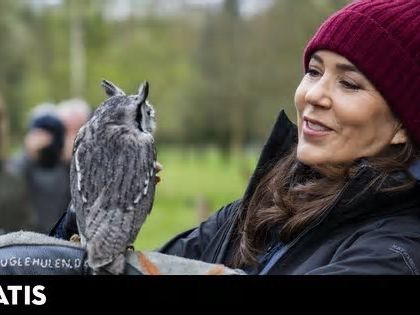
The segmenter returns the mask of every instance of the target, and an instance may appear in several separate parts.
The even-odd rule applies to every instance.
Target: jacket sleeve
[[[220,209],[197,227],[179,234],[173,238],[160,248],[157,251],[164,254],[173,255],[193,259],[199,259],[212,239],[223,224],[232,214],[234,210],[240,204],[241,200],[238,200],[225,206]]]
[[[307,273],[310,275],[343,275],[345,274],[352,275],[418,275],[420,266],[420,257],[419,253],[420,233],[400,233],[377,229],[363,235],[350,246],[340,252],[336,253],[329,264],[315,269]]]

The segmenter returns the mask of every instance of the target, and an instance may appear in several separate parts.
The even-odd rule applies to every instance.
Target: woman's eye
[[[308,75],[311,77],[316,77],[318,76],[322,74],[317,70],[313,68],[309,68],[306,73]]]
[[[342,84],[346,89],[355,90],[359,90],[361,87],[359,85],[352,83],[348,81],[343,80],[339,82],[341,83],[339,84]]]

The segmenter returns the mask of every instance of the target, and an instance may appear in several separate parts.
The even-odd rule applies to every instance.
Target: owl
[[[75,212],[82,247],[86,247],[88,263],[96,274],[120,274],[124,272],[126,250],[134,241],[141,227],[152,208],[155,191],[155,175],[157,170],[156,153],[153,134],[155,127],[155,112],[153,106],[147,101],[149,86],[147,82],[141,83],[137,95],[127,95],[110,81],[103,80],[102,85],[109,97],[97,108],[92,117],[79,131],[75,140],[70,172],[71,192],[72,199],[70,207]]]

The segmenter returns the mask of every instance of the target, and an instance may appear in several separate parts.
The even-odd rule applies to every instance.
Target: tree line
[[[186,144],[215,144],[228,151],[241,151],[246,144],[262,142],[267,135],[279,110],[284,109],[293,119],[294,115],[293,102],[294,91],[303,74],[302,53],[306,42],[323,19],[349,1],[341,0],[276,0],[268,10],[249,16],[240,15],[240,0],[227,0],[217,9],[205,7],[191,11],[186,3],[185,9],[171,15],[156,14],[156,9],[137,15],[144,1],[131,0],[130,5],[134,13],[118,19],[107,16],[105,6],[117,0],[62,0],[59,5],[35,10],[24,0],[1,0],[0,8],[0,94],[5,101],[10,120],[12,143],[17,143],[25,131],[27,114],[38,102],[55,102],[74,97],[84,97],[94,109],[104,100],[104,94],[99,84],[102,78],[109,79],[127,91],[135,92],[140,82],[147,79],[151,84],[150,100],[155,105],[158,117],[157,140],[161,143]]]

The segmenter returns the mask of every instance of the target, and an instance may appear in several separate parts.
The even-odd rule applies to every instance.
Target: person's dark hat
[[[37,129],[42,129],[52,134],[53,138],[53,142],[48,146],[42,149],[40,153],[40,157],[39,164],[44,167],[51,167],[55,165],[59,162],[64,143],[65,128],[62,122],[58,118],[54,116],[49,114],[44,114],[46,115],[39,116],[35,118],[30,122],[29,127],[30,130]]]

